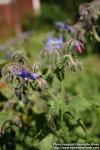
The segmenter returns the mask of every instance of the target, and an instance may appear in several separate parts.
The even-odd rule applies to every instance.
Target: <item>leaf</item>
[[[71,111],[72,110],[76,112],[77,113],[83,112],[84,111],[88,109],[91,109],[91,103],[87,102],[89,101],[84,98],[84,97],[78,96],[76,97],[72,100],[70,102],[67,107],[67,109]]]
[[[49,134],[42,140],[41,141],[39,144],[39,148],[42,150],[51,150],[52,148],[52,143],[57,141],[56,140],[56,139],[54,135],[53,134]]]

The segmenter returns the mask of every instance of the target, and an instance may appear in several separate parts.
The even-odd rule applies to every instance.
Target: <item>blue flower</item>
[[[47,42],[46,45],[47,47],[54,48],[59,48],[59,50],[62,46],[63,42],[63,38],[61,37],[57,39],[55,39],[52,37],[50,37]]]
[[[13,68],[14,75],[17,77],[20,77],[24,79],[25,78],[33,80],[35,80],[40,76],[38,74],[34,73],[32,73],[28,72],[28,70],[24,68],[22,69],[21,73],[19,73],[17,68]]]
[[[56,29],[57,28],[66,29],[67,30],[71,33],[76,35],[77,34],[77,30],[76,30],[74,26],[73,28],[73,26],[66,23],[64,22],[59,21],[55,22]]]
[[[21,74],[19,75],[21,76],[19,77],[26,78],[31,74],[24,68],[23,68]]]

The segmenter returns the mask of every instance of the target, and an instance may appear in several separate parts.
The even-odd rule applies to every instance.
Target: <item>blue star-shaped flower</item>
[[[63,42],[63,38],[61,37],[57,39],[55,39],[52,37],[50,37],[47,42],[46,45],[46,47],[57,48],[59,48],[59,50],[62,46]]]
[[[24,68],[22,69],[21,73],[19,73],[17,68],[13,68],[14,75],[17,77],[20,77],[24,79],[25,78],[33,80],[35,80],[40,76],[36,73],[32,73],[28,72],[28,70]]]

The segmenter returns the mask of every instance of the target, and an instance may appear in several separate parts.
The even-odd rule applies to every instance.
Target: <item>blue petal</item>
[[[48,45],[46,46],[50,46],[52,41],[53,43],[54,41],[55,40],[51,37],[50,37],[47,42],[46,44]]]
[[[39,76],[39,75],[35,73],[31,73],[33,74],[30,74],[29,79],[34,80],[36,80]]]
[[[54,41],[54,38],[51,37],[47,40],[51,42],[52,41]]]
[[[58,45],[57,47],[59,50],[62,46],[63,45]]]
[[[59,37],[58,40],[62,42],[63,42],[63,38],[61,37]]]
[[[27,78],[29,74],[29,72],[24,68],[23,67],[22,72],[20,75],[22,78]]]

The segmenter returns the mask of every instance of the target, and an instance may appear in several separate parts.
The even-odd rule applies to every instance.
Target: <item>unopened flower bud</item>
[[[37,78],[36,81],[36,87],[40,90],[41,90],[45,87],[46,83],[46,81],[40,77],[41,78]]]
[[[78,40],[76,43],[75,41],[74,47],[76,51],[76,52],[81,53],[82,53],[83,47],[83,46]]]

